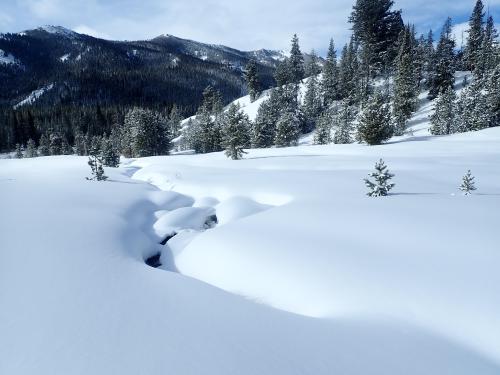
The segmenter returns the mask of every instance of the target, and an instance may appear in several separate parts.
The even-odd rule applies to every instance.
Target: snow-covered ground
[[[119,169],[106,169],[110,181],[99,183],[84,180],[89,173],[86,158],[66,156],[0,161],[0,374],[228,374],[479,375],[500,373],[500,210],[500,128],[440,137],[430,136],[427,130],[432,105],[422,97],[422,108],[412,119],[413,135],[395,138],[383,146],[347,145],[312,146],[306,143],[293,148],[250,150],[241,161],[228,160],[222,153],[202,155],[177,155],[124,161]],[[382,157],[396,177],[392,196],[382,198],[369,198],[362,180]],[[476,176],[478,192],[464,198],[457,189],[468,168]],[[160,252],[162,265],[157,269],[147,266],[143,260]],[[158,243],[174,235],[165,246]]]
[[[43,95],[54,88],[54,84],[49,84],[39,89],[35,90],[32,92],[24,99],[12,107],[15,109],[25,105],[30,105],[32,104]]]

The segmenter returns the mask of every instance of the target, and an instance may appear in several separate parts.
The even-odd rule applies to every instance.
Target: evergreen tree
[[[292,42],[291,50],[290,52],[289,65],[291,81],[293,83],[297,83],[301,81],[304,77],[305,73],[304,68],[304,58],[301,52],[299,45],[299,40],[296,34],[293,35]]]
[[[434,135],[444,135],[454,133],[457,127],[457,115],[456,94],[452,88],[449,87],[445,92],[440,93],[436,101],[435,110],[431,117],[431,123],[430,132]]]
[[[109,178],[105,174],[103,166],[103,158],[100,145],[101,145],[101,141],[99,137],[94,137],[91,142],[89,153],[89,157],[88,164],[91,169],[92,177],[87,177],[87,180],[105,181]]]
[[[176,138],[180,135],[180,131],[182,119],[182,116],[180,112],[179,107],[175,104],[174,104],[170,112],[168,120],[168,127],[170,135],[170,138]]]
[[[334,122],[336,126],[333,142],[336,144],[349,144],[353,142],[352,136],[353,128],[353,122],[355,118],[355,112],[352,106],[349,106],[348,102],[344,100],[341,104],[339,109],[336,114]]]
[[[271,91],[270,98],[262,103],[259,108],[257,114],[253,127],[252,136],[252,146],[256,148],[264,148],[273,146],[276,130],[276,125],[280,117],[281,112],[280,105],[280,98],[277,90],[275,89]]]
[[[500,62],[497,58],[497,50],[496,52],[497,43],[496,39],[498,38],[497,30],[495,28],[493,19],[490,15],[487,20],[482,40],[482,44],[479,53],[478,51],[477,63],[474,72],[476,79],[481,79],[489,74]]]
[[[275,70],[274,76],[275,82],[276,80],[276,85],[278,88],[292,82],[292,78],[291,76],[289,66],[290,68],[289,60],[288,58],[284,58],[283,60],[279,62]]]
[[[322,87],[322,91],[324,99],[325,106],[329,106],[332,102],[339,99],[339,73],[338,69],[337,62],[336,52],[333,40],[331,38],[325,63],[323,67]]]
[[[356,45],[352,37],[349,44],[344,47],[340,61],[339,74],[339,98],[343,99],[348,98],[351,105],[355,103],[360,99],[357,93],[360,76]]]
[[[376,94],[370,99],[360,116],[358,128],[358,136],[360,140],[365,142],[369,145],[377,145],[390,139],[393,135],[393,127],[391,124],[391,119],[389,107],[384,98],[381,94]]]
[[[483,85],[481,81],[475,80],[463,91],[460,97],[459,102],[460,113],[458,131],[474,131],[483,129],[489,127],[492,116],[490,112],[485,94],[483,92]]]
[[[403,23],[401,17],[401,11],[392,11],[393,0],[357,0],[354,6],[349,20],[352,24],[352,28],[355,39],[361,44],[364,75],[369,78],[368,79],[388,68],[397,54],[397,50],[394,49],[399,35],[403,27]]]
[[[470,170],[468,170],[468,172],[463,176],[462,183],[460,186],[460,190],[462,191],[464,195],[471,195],[473,191],[477,190],[474,179],[476,179],[472,175]]]
[[[324,145],[328,144],[332,142],[332,138],[331,134],[332,130],[332,117],[330,111],[326,110],[320,117],[317,124],[314,135],[313,143],[317,145]]]
[[[318,57],[314,49],[310,52],[308,64],[306,65],[305,72],[305,76],[307,77],[316,76],[320,74],[321,72],[321,68],[318,61]]]
[[[250,60],[246,67],[245,74],[246,81],[251,102],[255,101],[259,95],[260,89],[260,84],[258,76],[257,67],[255,60]]]
[[[40,138],[38,152],[40,156],[49,156],[50,154],[50,142],[49,138],[46,134],[42,134]]]
[[[64,155],[71,155],[73,154],[73,150],[65,136],[62,136],[61,139],[61,154]]]
[[[426,88],[430,88],[432,83],[432,79],[434,75],[435,65],[435,61],[436,59],[434,45],[433,32],[434,31],[430,30],[427,37],[424,50],[425,54],[424,71],[425,72]]]
[[[453,86],[454,82],[455,60],[454,55],[455,42],[452,36],[452,29],[451,18],[448,18],[443,27],[443,28],[436,52],[436,61],[435,68],[432,74],[429,95],[429,99],[433,99],[437,97],[439,93]]]
[[[464,53],[465,60],[468,70],[474,71],[480,63],[481,53],[481,48],[483,40],[484,14],[483,10],[484,6],[481,0],[477,0],[473,11],[469,21],[469,26],[467,42]]]
[[[109,138],[103,137],[101,141],[101,148],[102,164],[107,167],[111,167],[116,168],[120,165],[120,156],[119,151],[113,143],[113,141]]]
[[[304,115],[306,124],[303,130],[304,133],[307,133],[311,131],[315,128],[318,118],[322,111],[322,106],[320,94],[318,81],[316,76],[312,75],[307,79],[306,90],[304,97],[304,101],[302,107],[302,111]]]
[[[394,174],[391,174],[387,168],[387,167],[381,158],[375,165],[375,172],[369,174],[369,177],[373,178],[374,182],[368,179],[364,179],[366,185],[370,190],[367,194],[368,196],[373,197],[387,196],[392,189],[396,184],[388,182],[394,177]]]
[[[285,111],[281,116],[276,125],[275,144],[278,147],[282,147],[297,146],[300,134],[300,121],[296,113]]]
[[[124,156],[127,152],[129,147],[134,157],[141,157],[163,155],[167,155],[171,147],[167,125],[167,121],[157,112],[136,107],[128,112],[125,118],[125,122],[124,126],[129,129],[122,133],[123,139],[131,143],[121,148],[124,150]]]
[[[63,142],[62,138],[60,134],[56,132],[52,132],[49,136],[49,145],[50,155],[61,155],[62,153],[62,148]]]
[[[26,158],[30,158],[37,157],[38,155],[36,147],[35,142],[30,138],[27,143],[27,146],[24,157]]]
[[[224,114],[223,118],[222,135],[222,141],[225,151],[226,156],[234,160],[240,160],[245,152],[244,147],[248,144],[250,123],[247,115],[241,111],[239,105],[232,104]]]
[[[486,97],[487,99],[488,111],[491,116],[491,126],[500,126],[500,63],[490,74],[487,85],[487,93]]]
[[[23,149],[21,145],[20,144],[16,144],[15,154],[15,158],[19,159],[23,158]]]
[[[74,136],[74,140],[75,150],[76,154],[80,156],[84,156],[88,154],[87,147],[86,137],[84,135],[81,131],[77,131]]]
[[[406,129],[406,124],[410,117],[417,107],[417,100],[418,93],[414,62],[414,51],[412,47],[412,37],[410,28],[406,28],[402,33],[399,53],[396,60],[396,71],[394,87],[393,112],[393,117],[395,124],[395,135],[403,135]]]

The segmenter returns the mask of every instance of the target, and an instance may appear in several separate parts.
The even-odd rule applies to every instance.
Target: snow
[[[413,134],[394,138],[385,145],[369,147],[361,144],[313,146],[304,138],[300,147],[249,150],[242,161],[231,161],[222,152],[203,155],[180,155],[124,160],[119,169],[106,169],[110,181],[100,183],[84,180],[90,171],[85,157],[68,156],[0,160],[0,307],[0,373],[11,374],[254,374],[495,375],[500,373],[500,260],[498,223],[500,219],[500,128],[440,137],[428,135],[428,118],[433,106],[422,95],[420,111],[411,119]],[[363,180],[382,157],[397,183],[389,198],[368,198]],[[463,176],[470,168],[476,179],[478,191],[465,198],[458,189]],[[144,260],[161,251],[161,266],[157,270],[144,264]],[[206,225],[208,217],[216,214],[218,224]],[[163,246],[158,243],[166,236],[178,233]]]
[[[19,65],[19,61],[10,53],[8,53],[0,49],[0,64],[9,65]]]
[[[59,58],[61,62],[66,62],[69,58],[71,54],[69,53],[67,54],[66,54],[62,56]]]
[[[15,109],[25,105],[30,105],[32,104],[43,95],[47,92],[53,89],[54,85],[55,84],[50,84],[48,85],[43,87],[39,89],[35,90],[31,93],[24,99],[12,107]]]
[[[45,25],[46,26],[39,27],[38,30],[44,31],[51,34],[55,34],[62,35],[68,37],[74,37],[78,34],[72,30],[65,28],[61,26]]]

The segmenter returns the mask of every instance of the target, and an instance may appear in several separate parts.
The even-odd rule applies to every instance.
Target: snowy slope
[[[251,150],[242,161],[230,161],[221,153],[147,158],[125,161],[118,170],[107,170],[110,180],[101,184],[84,180],[89,172],[86,158],[65,156],[18,160],[0,160],[0,357],[0,374],[228,374],[479,375],[500,374],[500,261],[498,223],[500,219],[500,128],[435,138],[424,132],[432,103],[425,103],[413,119],[414,134],[374,147],[354,144]],[[362,180],[381,156],[395,175],[396,188],[390,198],[368,199]],[[470,168],[477,179],[478,193],[467,198],[458,193],[461,176]],[[148,267],[143,260],[161,251],[161,268]],[[163,246],[158,244],[164,237],[178,233]],[[215,213],[218,223],[209,220]]]

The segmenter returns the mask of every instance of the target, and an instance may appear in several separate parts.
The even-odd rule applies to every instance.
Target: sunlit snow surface
[[[106,169],[110,181],[101,183],[85,181],[89,171],[86,158],[62,156],[22,160],[0,160],[0,374],[233,374],[476,375],[500,373],[500,185],[500,128],[443,137],[429,137],[423,111],[414,117],[414,135],[397,138],[382,146],[347,145],[309,146],[249,151],[243,161],[230,161],[221,153],[126,160],[118,170]],[[396,176],[394,194],[385,198],[369,198],[362,180],[381,156]],[[458,190],[462,176],[469,168],[477,179],[477,193],[465,198]],[[162,250],[160,269],[145,266],[144,259]],[[214,228],[204,225],[204,217],[215,213],[219,222]],[[162,236],[174,230],[179,233],[164,246],[158,244]]]

